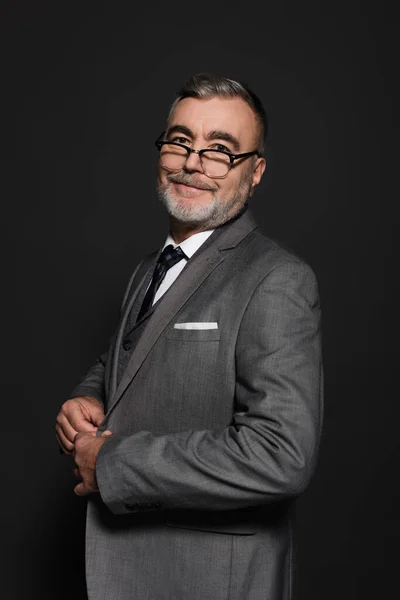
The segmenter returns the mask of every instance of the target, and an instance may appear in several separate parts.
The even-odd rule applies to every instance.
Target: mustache
[[[201,189],[213,191],[216,191],[218,188],[207,183],[199,179],[195,176],[184,173],[178,173],[176,174],[169,174],[167,177],[168,181],[179,184],[182,184],[195,187]]]

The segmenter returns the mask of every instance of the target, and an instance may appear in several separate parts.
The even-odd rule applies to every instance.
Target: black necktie
[[[137,321],[141,319],[143,315],[145,315],[152,306],[155,295],[168,270],[177,263],[184,258],[187,258],[185,254],[179,246],[175,248],[171,245],[167,245],[159,256],[154,272],[151,283],[146,293],[140,310],[137,319]]]

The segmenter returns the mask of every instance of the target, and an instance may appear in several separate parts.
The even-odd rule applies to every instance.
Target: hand
[[[74,448],[73,455],[76,466],[74,470],[74,475],[82,480],[74,489],[75,493],[80,496],[84,496],[94,492],[100,491],[97,484],[96,471],[96,459],[101,447],[112,434],[111,430],[106,430],[99,437],[94,433],[80,433],[76,434],[74,442]]]
[[[104,419],[104,411],[100,402],[93,397],[89,396],[83,396],[70,399],[63,404],[59,413],[56,419],[56,436],[61,449],[66,454],[72,454],[74,447],[74,440],[77,433],[81,432],[96,433],[98,427]]]

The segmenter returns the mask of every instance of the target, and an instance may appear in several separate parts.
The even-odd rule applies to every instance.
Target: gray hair
[[[267,115],[261,101],[255,93],[249,88],[247,84],[220,76],[208,73],[199,73],[189,78],[177,93],[177,97],[171,107],[168,117],[169,121],[173,111],[179,102],[185,98],[191,97],[192,98],[205,99],[217,96],[221,97],[230,98],[238,97],[245,101],[251,108],[256,118],[259,127],[258,144],[258,150],[263,153],[265,139],[267,135],[268,127]]]

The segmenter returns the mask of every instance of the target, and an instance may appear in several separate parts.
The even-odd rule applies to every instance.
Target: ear
[[[251,194],[249,195],[253,195],[254,189],[259,183],[260,182],[267,165],[266,161],[262,156],[255,161],[252,177],[252,181]]]

